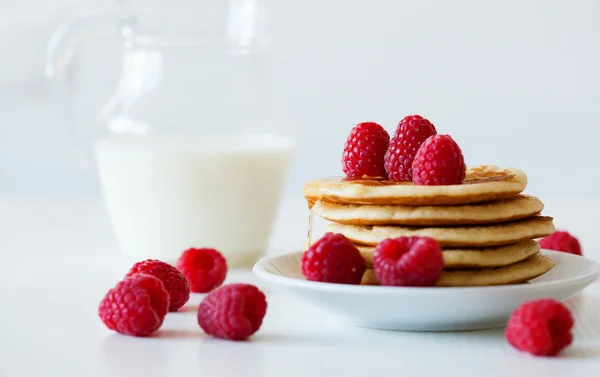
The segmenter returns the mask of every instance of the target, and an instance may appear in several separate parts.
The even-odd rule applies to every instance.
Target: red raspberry
[[[186,278],[178,269],[167,263],[157,260],[150,259],[134,264],[133,266],[127,274],[126,277],[132,276],[137,273],[145,273],[156,277],[160,279],[170,296],[170,302],[169,311],[176,311],[184,305],[189,300],[190,292],[189,284]]]
[[[265,296],[258,288],[252,285],[238,283],[236,284],[229,284],[221,287],[208,294],[199,306],[198,313],[198,322],[201,328],[208,334],[220,338],[232,340],[244,340],[248,338],[260,328],[267,309],[267,304]]]
[[[363,275],[366,269],[366,264],[358,249],[344,235],[340,234],[327,233],[303,253],[301,260],[302,272],[307,280],[325,282],[347,284],[360,284]]]
[[[177,267],[189,281],[190,287],[192,292],[201,293],[206,293],[220,286],[225,279],[227,272],[227,266],[225,258],[215,249],[211,248],[190,248],[181,255],[177,262]]]
[[[564,348],[572,343],[572,338],[571,329],[574,323],[572,316],[568,308],[560,302],[550,299],[542,299],[531,301],[521,305],[512,313],[507,326],[505,334],[508,341],[511,345],[520,350],[525,351],[538,356],[552,356],[556,355]]]
[[[412,164],[413,178],[413,183],[417,185],[451,185],[460,184],[464,181],[466,173],[466,167],[461,149],[449,135],[434,135],[425,140],[419,149]]]
[[[426,119],[418,115],[408,115],[399,122],[395,133],[384,156],[384,166],[390,180],[412,182],[412,167],[413,161],[418,150],[422,143],[429,137],[437,133],[435,126]]]
[[[349,179],[386,177],[384,165],[384,155],[388,147],[389,139],[389,135],[385,129],[377,123],[371,122],[367,122],[359,124],[352,129],[346,141],[342,158],[342,169]]]
[[[126,278],[109,291],[102,300],[99,306],[98,313],[104,324],[110,329],[126,335],[139,336],[148,336],[158,329],[162,324],[169,306],[169,295],[160,279],[150,275],[140,273]]]
[[[376,275],[381,285],[396,286],[434,286],[438,281],[444,266],[442,253],[438,244],[434,239],[427,237],[402,237],[394,239],[386,239],[377,244],[373,257],[373,264]]]
[[[579,241],[573,236],[569,233],[565,231],[555,231],[554,233],[548,236],[543,238],[538,241],[542,248],[552,250],[565,252],[577,255],[582,255],[582,253]]]

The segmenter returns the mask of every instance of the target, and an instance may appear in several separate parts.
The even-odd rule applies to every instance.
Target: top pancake
[[[311,208],[318,199],[336,203],[361,204],[412,205],[451,205],[475,203],[501,199],[517,195],[523,191],[527,184],[527,176],[521,171],[514,168],[503,169],[493,165],[483,165],[483,166],[467,168],[466,178],[463,184],[457,185],[429,186],[414,185],[409,182],[399,182],[384,180],[348,180],[344,178],[327,178],[310,181],[304,186],[303,193]]]

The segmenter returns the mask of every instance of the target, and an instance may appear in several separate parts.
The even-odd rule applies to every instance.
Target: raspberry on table
[[[151,275],[138,273],[121,281],[107,293],[100,303],[98,313],[102,321],[109,329],[126,335],[137,336],[148,336],[157,330],[162,324],[169,306],[169,294],[160,279]]]
[[[384,240],[377,244],[373,256],[373,262],[375,273],[381,285],[394,286],[434,286],[438,281],[442,272],[444,265],[441,249],[437,242],[433,239],[428,237],[401,237],[393,239],[389,238]]]
[[[342,159],[342,169],[347,178],[353,179],[366,178],[385,178],[386,174],[384,166],[384,155],[388,147],[389,139],[389,135],[385,129],[377,123],[371,122],[365,122],[357,125],[352,129],[346,141],[343,152]]]
[[[227,265],[225,259],[217,249],[209,248],[191,248],[184,251],[177,262],[177,267],[187,279],[189,283],[191,291],[197,293],[206,293],[220,286],[226,278],[227,270]]]
[[[384,156],[384,166],[390,180],[412,182],[412,166],[416,153],[423,142],[430,136],[437,134],[435,126],[428,120],[419,115],[408,115],[399,122],[395,133]]]
[[[327,233],[303,253],[301,260],[301,267],[303,275],[310,281],[314,281],[347,284],[360,284],[363,275],[366,269],[366,262],[355,245],[351,242],[342,234]]]
[[[134,264],[125,277],[129,277],[137,273],[145,273],[156,277],[161,280],[170,297],[170,302],[169,311],[176,311],[184,305],[189,300],[190,292],[190,287],[187,279],[177,268],[167,263],[157,260],[149,259]]]
[[[199,306],[197,317],[199,326],[208,334],[220,338],[232,340],[246,340],[260,328],[267,309],[267,302],[264,294],[255,286],[248,284],[235,283],[237,284],[228,284],[216,289],[206,296]]]
[[[413,183],[417,185],[455,185],[460,184],[464,181],[466,173],[466,167],[461,149],[453,139],[448,135],[433,135],[424,141],[418,151],[412,164],[413,178]]]
[[[538,241],[542,248],[551,250],[560,251],[577,255],[582,255],[581,247],[579,241],[573,236],[569,232],[565,231],[558,230],[548,236],[543,238]]]
[[[552,299],[542,299],[531,301],[521,305],[512,313],[505,331],[506,338],[511,345],[520,350],[525,351],[537,356],[555,356],[572,342],[572,336],[571,331],[574,321],[568,308],[560,302]]]

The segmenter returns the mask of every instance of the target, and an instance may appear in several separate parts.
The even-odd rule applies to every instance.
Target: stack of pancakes
[[[444,260],[444,270],[437,285],[442,286],[472,286],[514,284],[526,282],[549,271],[554,265],[550,258],[541,254],[539,245],[534,239],[551,234],[555,230],[552,218],[541,216],[543,204],[537,197],[522,194],[527,184],[527,176],[519,169],[502,169],[495,166],[468,167],[465,182],[460,185],[436,186],[418,186],[411,183],[376,180],[348,180],[337,178],[315,180],[307,183],[304,188],[304,195],[313,211],[321,217],[329,221],[326,231],[343,234],[356,244],[366,261],[368,268],[363,278],[363,284],[378,284],[373,268],[372,257],[376,244],[384,239],[405,236],[426,236],[434,238],[442,248]]]

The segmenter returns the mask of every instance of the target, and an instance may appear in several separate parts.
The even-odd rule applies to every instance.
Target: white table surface
[[[278,376],[326,377],[337,376],[450,376],[598,376],[600,372],[600,282],[596,282],[582,293],[566,302],[575,315],[574,344],[559,358],[535,358],[512,349],[504,340],[503,329],[454,333],[414,333],[379,331],[348,326],[336,318],[262,284],[247,271],[232,271],[227,280],[254,282],[267,293],[269,307],[262,329],[248,342],[232,342],[213,339],[203,334],[196,321],[195,309],[203,296],[195,294],[181,313],[168,314],[162,329],[152,338],[134,338],[112,333],[103,326],[97,315],[97,305],[104,294],[129,268],[118,255],[102,205],[92,200],[59,200],[8,199],[0,201],[0,256],[3,268],[0,277],[0,376]],[[283,217],[275,231],[270,252],[278,252],[303,241],[305,219],[300,208],[283,206]],[[592,227],[585,228],[586,221],[578,219],[579,229],[589,231],[584,238],[592,240]],[[554,207],[574,209],[571,203]],[[563,215],[574,218],[573,214],[562,211]]]

